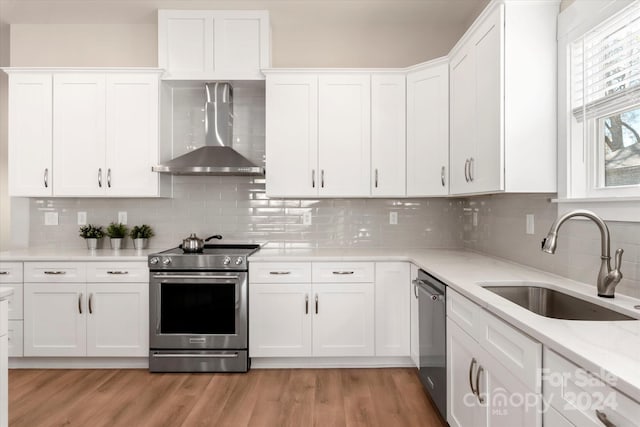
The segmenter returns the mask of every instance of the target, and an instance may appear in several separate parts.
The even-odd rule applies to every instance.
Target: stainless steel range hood
[[[252,162],[232,148],[233,134],[233,87],[228,83],[217,82],[205,84],[206,95],[205,110],[205,123],[206,145],[189,152],[160,165],[152,167],[153,172],[168,173],[176,175],[231,175],[264,176],[264,169]]]

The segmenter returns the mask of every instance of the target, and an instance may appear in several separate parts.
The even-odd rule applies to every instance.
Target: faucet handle
[[[622,256],[624,252],[625,251],[621,248],[618,248],[616,251],[615,256],[615,260],[614,269],[619,271],[621,267],[622,261]]]

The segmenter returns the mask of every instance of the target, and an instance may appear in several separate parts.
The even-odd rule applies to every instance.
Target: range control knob
[[[243,259],[242,257],[238,257],[235,261],[235,265],[241,265],[243,263]]]
[[[228,257],[225,257],[223,261],[223,265],[225,265],[225,266],[230,264],[231,262],[231,258],[227,256]]]
[[[171,264],[171,258],[164,258],[162,262],[165,266]]]
[[[158,264],[159,260],[159,258],[157,257],[152,257],[149,261],[149,263],[152,265],[154,265]]]

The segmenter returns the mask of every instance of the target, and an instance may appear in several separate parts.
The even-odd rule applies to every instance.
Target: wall
[[[472,197],[464,201],[463,213],[464,247],[528,265],[595,286],[600,264],[600,234],[596,225],[590,221],[577,219],[566,222],[560,229],[556,254],[552,255],[541,252],[541,241],[546,235],[557,216],[557,206],[549,201],[555,194],[515,194]],[[615,291],[640,298],[640,223],[607,222],[611,235],[611,254],[618,248],[624,248],[622,270],[624,278]],[[525,214],[535,214],[535,235],[525,234]],[[473,212],[478,215],[477,226],[473,225]]]

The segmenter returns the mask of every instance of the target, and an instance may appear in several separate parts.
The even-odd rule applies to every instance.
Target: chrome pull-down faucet
[[[570,218],[578,216],[590,219],[595,222],[600,231],[601,237],[601,265],[597,280],[597,292],[599,297],[614,298],[615,287],[622,280],[623,276],[620,270],[622,262],[623,249],[616,249],[614,269],[611,268],[610,244],[610,234],[607,226],[604,221],[593,212],[586,210],[576,210],[567,213],[558,218],[552,225],[546,238],[542,240],[542,251],[550,254],[554,254],[556,250],[558,230],[563,223]]]

